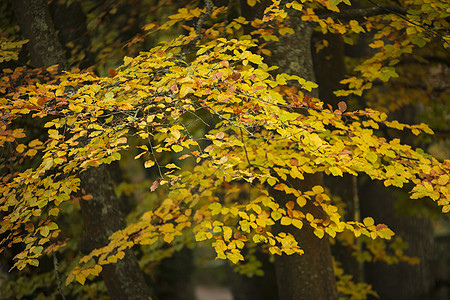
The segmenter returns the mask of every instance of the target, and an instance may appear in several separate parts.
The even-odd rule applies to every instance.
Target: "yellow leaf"
[[[125,255],[125,252],[121,251],[120,250],[117,254],[117,256],[119,259],[123,259]],[[99,266],[100,268],[102,267],[100,266]]]
[[[173,163],[169,163],[171,164],[168,164],[164,167],[171,169],[180,169],[180,167],[179,167]]]
[[[117,261],[117,257],[114,255],[110,256],[107,258],[107,260],[110,264],[111,263],[116,263]]]
[[[66,279],[66,286],[68,286],[74,279],[74,275],[71,273]]]
[[[144,165],[145,168],[149,168],[153,166],[155,163],[153,161],[149,160],[145,162]]]
[[[102,270],[102,266],[99,265],[95,265],[94,268],[95,272],[96,270],[97,276]]]
[[[320,238],[322,238],[324,235],[324,230],[317,228],[314,230],[314,234]]]
[[[324,192],[324,190],[322,186],[316,185],[318,186],[314,186],[312,189],[312,190],[314,193],[314,194],[318,195],[316,194],[320,194]]]
[[[44,227],[40,227],[40,233],[43,237],[47,237],[49,233],[50,230],[49,229],[47,226],[42,226]]]
[[[146,153],[148,152],[141,152],[141,153],[135,156],[134,159],[138,159],[139,158]]]
[[[165,234],[163,239],[166,243],[170,243],[174,240],[174,236],[171,234]]]
[[[228,253],[226,254],[227,258],[235,264],[239,261],[244,259],[240,253],[232,252],[233,253]]]
[[[281,225],[288,225],[292,224],[292,219],[288,217],[284,216],[286,217],[282,217],[281,220]]]
[[[185,84],[186,85],[182,85],[180,90],[179,95],[180,98],[184,98],[187,94],[196,92],[189,86]]]
[[[209,205],[209,209],[211,209],[211,213],[212,215],[216,215],[220,213],[221,211],[222,205],[218,202],[214,202]]]
[[[380,48],[384,46],[384,41],[382,40],[377,40],[372,43],[370,45],[369,43],[369,47],[374,48]]]
[[[86,281],[86,277],[83,275],[84,274],[78,273],[75,277],[78,282],[83,285],[84,285],[85,281]]]
[[[207,239],[207,236],[205,232],[198,232],[195,236],[195,240],[198,241],[203,241]]]
[[[303,207],[305,205],[307,201],[305,197],[301,196],[297,198],[297,204],[301,207]]]
[[[280,212],[277,211],[273,211],[271,214],[272,219],[275,221],[279,220],[282,216]]]
[[[343,174],[342,170],[337,167],[330,167],[329,170],[332,174],[334,176],[343,176]]]
[[[124,64],[125,66],[130,64],[133,60],[133,58],[125,56],[123,60],[124,60]],[[153,24],[148,24],[151,25],[155,25]]]
[[[114,93],[110,91],[110,92],[105,93],[104,97],[109,99],[110,98],[114,98]]]
[[[259,65],[263,63],[262,58],[261,56],[255,54],[251,54],[248,58],[249,61],[251,62]]]
[[[25,131],[21,128],[17,129],[15,129],[12,134],[13,137],[18,138],[22,138],[26,136],[24,132],[22,131]]]
[[[232,229],[229,227],[223,227],[223,234],[224,232],[223,236],[226,241],[229,241],[232,235]]]
[[[444,213],[448,213],[450,210],[450,205],[446,205],[442,207],[442,212]]]
[[[438,184],[442,185],[442,186],[446,185],[449,181],[449,175],[445,174],[441,176],[440,176],[438,180]]]
[[[336,235],[336,234],[335,230],[331,229],[333,228],[327,227],[325,231],[332,237],[334,238]]]
[[[297,219],[293,219],[292,221],[292,225],[293,225],[299,229],[301,229],[303,227],[303,223],[302,221]]]
[[[370,217],[365,217],[367,218],[364,218],[363,222],[365,226],[373,226],[374,224],[374,219]]]
[[[274,186],[276,183],[276,179],[272,177],[271,177],[267,179],[267,182],[270,184],[268,185]]]
[[[27,147],[23,144],[19,144],[16,148],[16,151],[20,153],[24,152],[24,151],[26,148]]]
[[[182,146],[175,144],[176,145],[172,145],[171,148],[176,152],[181,152],[184,148]]]

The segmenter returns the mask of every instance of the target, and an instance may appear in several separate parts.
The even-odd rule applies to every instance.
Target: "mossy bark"
[[[67,61],[62,46],[58,40],[52,20],[45,0],[12,0],[16,17],[20,26],[21,31],[24,37],[29,40],[27,45],[31,58],[33,64],[37,67],[46,67],[59,64],[60,70],[67,69]]]

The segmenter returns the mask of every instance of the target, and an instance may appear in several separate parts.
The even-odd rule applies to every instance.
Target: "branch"
[[[65,300],[66,299],[64,294],[63,293],[61,286],[60,274],[58,268],[59,264],[57,260],[56,254],[53,250],[52,252],[53,260],[55,275],[57,281],[58,289],[59,292],[63,300]]]
[[[406,15],[406,9],[396,6],[382,6],[376,7],[356,9],[343,10],[339,13],[317,14],[321,18],[326,18],[331,17],[332,19],[345,20],[357,19],[361,19],[365,17],[370,17],[380,15],[391,14],[402,15]]]
[[[449,46],[450,44],[444,37],[435,31],[413,21],[406,17],[407,13],[407,9],[397,6],[389,6],[391,5],[383,6],[372,0],[368,0],[371,4],[375,5],[374,7],[362,9],[356,9],[344,10],[338,13],[322,14],[316,14],[322,18],[326,18],[331,17],[332,19],[343,20],[360,19],[366,17],[389,14],[394,14],[409,23],[413,25],[421,28],[426,31],[430,35],[438,38]]]
[[[206,8],[205,9],[205,13],[201,15],[196,25],[196,29],[197,37],[200,38],[201,36],[201,30],[203,26],[205,21],[211,16],[214,5],[212,1],[210,0],[205,0],[205,4]]]

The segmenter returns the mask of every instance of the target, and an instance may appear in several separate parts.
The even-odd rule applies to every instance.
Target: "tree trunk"
[[[335,96],[334,91],[344,88],[338,83],[345,77],[344,44],[339,35],[333,34],[323,34],[316,32],[313,36],[313,42],[324,40],[328,41],[328,46],[318,52],[313,49],[312,53],[314,64],[314,70],[319,88],[319,96],[320,100],[336,109],[337,105],[340,101],[346,101],[346,99]],[[348,221],[352,220],[359,221],[359,201],[357,193],[357,182],[355,177],[349,174],[344,174],[344,177],[324,176],[324,184],[329,188],[332,195],[340,197],[346,206],[346,213],[343,218]],[[359,282],[363,280],[362,265],[357,261],[353,255],[353,250],[336,242],[332,247],[332,253],[336,260],[341,263],[345,273],[352,276],[354,281]]]
[[[114,191],[112,182],[106,167],[101,166],[97,168],[91,168],[81,174],[81,187],[89,194],[94,198],[88,201],[81,200],[82,213],[85,223],[85,238],[83,243],[85,250],[89,251],[107,244],[109,236],[114,232],[124,227],[125,223],[119,207],[119,201]],[[29,49],[32,61],[35,66],[48,66],[59,64],[61,70],[67,68],[67,62],[61,45],[57,38],[52,20],[45,0],[14,0],[13,3],[19,24],[24,37],[30,40]],[[103,267],[102,275],[108,290],[111,299],[150,299],[150,291],[146,284],[134,254],[129,249],[123,259],[112,265],[107,265]]]
[[[82,242],[82,247],[84,252],[89,252],[97,248],[107,245],[109,236],[116,231],[124,227],[125,223],[120,208],[120,204],[112,185],[110,176],[107,167],[103,165],[96,168],[91,168],[81,174],[81,186],[84,190],[86,194],[91,194],[94,198],[88,201],[82,200],[80,202],[84,223],[85,236]],[[112,299],[146,299],[150,298],[150,292],[146,284],[136,258],[131,249],[125,251],[125,257],[116,263],[103,266],[102,274],[109,294]]]
[[[259,276],[255,275],[250,277],[233,272],[231,268],[230,269],[231,287],[233,296],[233,300],[252,300],[256,299],[261,300],[279,300],[278,296],[277,277],[276,277],[274,264],[270,262],[268,254],[262,252],[258,250],[255,254],[257,259],[262,263],[261,269],[263,270],[264,274],[263,276]]]
[[[62,46],[58,40],[50,14],[45,0],[12,0],[12,2],[15,12],[16,17],[20,26],[21,31],[24,37],[29,40],[28,47],[32,62],[37,67],[46,67],[59,64],[60,70],[67,69],[67,63]]]
[[[433,228],[430,218],[424,214],[420,215],[405,214],[397,205],[401,197],[410,197],[404,192],[398,191],[394,188],[386,188],[381,182],[373,181],[366,177],[359,176],[358,181],[358,189],[361,211],[361,218],[368,216],[373,217],[377,223],[384,223],[390,227],[396,235],[408,243],[409,247],[405,252],[406,255],[420,258],[420,263],[416,265],[410,265],[405,262],[389,265],[384,262],[373,262],[364,264],[364,280],[373,286],[373,290],[377,292],[381,299],[393,299],[430,300],[447,299],[433,294],[437,275],[433,269],[434,259],[434,247]],[[373,39],[371,34],[360,35],[357,45],[346,48],[346,55],[358,58],[374,55],[375,50],[367,46]],[[390,114],[390,118],[409,124],[417,123],[417,108],[413,105],[403,107],[396,112]],[[406,144],[414,145],[414,138],[403,131],[397,136],[390,136],[386,133],[388,139],[399,138]],[[418,200],[407,200],[415,202],[407,205],[421,205]],[[365,105],[364,97],[361,102]],[[381,92],[379,97],[384,97]]]
[[[293,226],[283,226],[278,224],[274,226],[274,234],[281,232],[290,233],[299,241],[299,245],[304,251],[304,255],[289,255],[275,256],[275,266],[280,300],[338,299],[331,252],[327,235],[320,239],[313,233],[313,229],[308,225],[304,225],[302,229],[300,230]],[[309,175],[304,180],[289,181],[293,186],[303,190],[310,190],[313,186],[323,184],[321,176],[317,175]],[[270,193],[281,206],[285,206],[286,202],[297,200],[291,195],[287,195],[283,192],[276,190],[271,190]],[[319,218],[323,215],[322,210],[311,203],[308,203],[301,209],[303,213],[310,213]]]
[[[359,189],[361,202],[361,215],[366,216],[370,215],[377,222],[387,224],[397,235],[410,245],[404,254],[420,258],[420,263],[416,265],[410,265],[405,262],[389,265],[382,262],[366,263],[365,268],[365,277],[368,283],[372,285],[375,290],[383,300],[391,300],[404,299],[413,300],[440,299],[430,296],[435,284],[435,275],[430,268],[430,264],[433,258],[434,246],[432,225],[429,217],[423,216],[408,216],[396,211],[395,206],[398,196],[394,194],[392,189],[386,189],[381,183],[371,181],[367,178],[366,182],[360,185]]]
[[[292,226],[276,226],[275,230],[289,232],[299,241],[299,245],[304,251],[304,255],[284,255],[275,257],[275,265],[279,290],[279,295],[281,300],[337,299],[337,292],[330,248],[327,236],[321,239],[314,235],[312,227],[305,226],[300,230]],[[293,35],[280,36],[280,41],[271,46],[272,56],[268,59],[271,65],[278,65],[281,72],[297,75],[309,81],[316,81],[313,66],[311,51],[311,42],[313,27],[300,19],[298,12],[289,12],[290,18],[290,24],[295,31]],[[306,175],[304,181],[295,181],[294,186],[304,191],[310,190],[314,185],[324,185],[321,174]],[[305,214],[309,212],[316,216],[321,213],[315,206],[310,203],[301,209]],[[280,202],[287,198],[274,192],[275,199]],[[317,91],[313,91],[309,96],[318,97]]]
[[[330,248],[327,236],[321,239],[315,236],[311,227],[305,226],[300,230],[293,226],[287,226],[275,225],[274,232],[281,231],[291,233],[299,241],[299,245],[304,251],[304,255],[284,255],[275,257],[275,266],[280,300],[286,300],[337,299],[337,291]],[[311,50],[311,42],[314,24],[302,21],[298,12],[288,9],[290,26],[294,29],[294,34],[280,36],[280,41],[269,45],[273,55],[265,59],[269,64],[278,66],[280,72],[299,76],[310,81],[316,81],[314,71]],[[305,176],[305,180],[291,182],[293,186],[304,191],[309,190],[316,185],[323,185],[322,174],[314,174]],[[261,17],[264,10],[271,1],[263,1],[254,8],[249,8],[245,1],[241,1],[242,10],[249,21],[256,17]],[[272,190],[271,194],[282,206],[289,197],[280,191]],[[321,214],[318,208],[310,203],[301,209],[305,214],[309,212],[316,216]],[[308,94],[312,97],[319,96],[316,90]]]

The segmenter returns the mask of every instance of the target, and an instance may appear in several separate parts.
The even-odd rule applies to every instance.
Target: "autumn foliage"
[[[450,210],[450,162],[437,160],[423,151],[377,133],[382,129],[409,131],[414,135],[434,134],[426,124],[409,125],[389,120],[386,113],[371,109],[348,110],[345,97],[335,108],[310,95],[317,84],[267,64],[265,59],[271,55],[269,45],[281,36],[294,33],[285,23],[286,10],[297,10],[304,22],[316,22],[318,31],[340,34],[346,42],[353,43],[359,33],[373,32],[374,55],[356,66],[354,75],[342,81],[349,88],[337,92],[340,96],[361,95],[378,80],[385,82],[398,75],[396,67],[400,57],[437,40],[422,27],[410,23],[398,14],[383,14],[354,19],[338,19],[342,8],[351,1],[290,1],[283,7],[276,1],[267,8],[263,19],[247,20],[241,17],[225,22],[226,7],[199,8],[191,7],[181,9],[163,24],[149,24],[144,28],[148,35],[182,25],[187,33],[132,57],[124,57],[122,65],[109,71],[107,76],[99,76],[89,72],[66,72],[58,75],[55,68],[43,69],[33,75],[23,68],[3,69],[0,85],[1,98],[0,145],[2,149],[0,186],[2,218],[1,222],[2,250],[17,244],[23,248],[14,258],[14,267],[22,271],[27,265],[38,266],[41,257],[64,247],[57,219],[66,212],[61,208],[62,203],[76,202],[77,197],[89,201],[92,196],[81,191],[79,174],[86,170],[132,157],[158,177],[147,188],[152,194],[163,188],[165,196],[155,207],[144,212],[125,228],[111,235],[109,244],[82,257],[67,277],[66,285],[75,280],[83,285],[89,276],[98,276],[103,267],[123,258],[125,250],[137,245],[161,248],[166,244],[181,243],[188,234],[197,242],[205,242],[215,249],[218,259],[227,259],[234,263],[245,260],[243,247],[257,245],[274,255],[303,255],[302,242],[288,233],[273,233],[271,228],[275,223],[300,228],[310,225],[318,239],[327,235],[333,238],[344,232],[373,239],[390,239],[394,234],[388,226],[368,217],[362,220],[344,220],[340,209],[320,184],[305,192],[290,184],[311,174],[322,173],[335,176],[367,174],[371,179],[382,181],[385,185],[408,189],[411,199],[430,198],[446,213]],[[405,1],[407,19],[425,18],[440,28],[447,26],[448,9],[439,1],[430,3],[430,10],[415,10],[419,1]],[[22,44],[1,40],[0,61],[18,58],[8,50]],[[271,189],[290,195],[296,200],[283,203],[272,197]],[[200,30],[182,23],[206,16]],[[320,215],[304,212],[303,207],[311,204],[320,209]],[[439,47],[449,47],[446,39]]]

